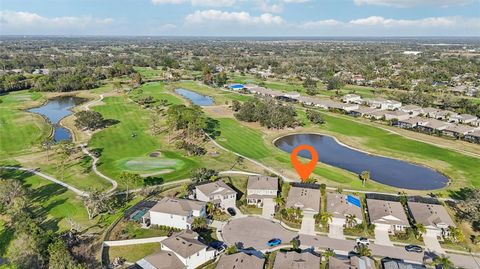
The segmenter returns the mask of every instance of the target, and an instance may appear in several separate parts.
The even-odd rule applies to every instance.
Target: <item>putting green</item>
[[[163,170],[167,170],[170,172],[180,170],[185,164],[184,160],[169,158],[162,158],[154,157],[156,158],[148,157],[135,157],[131,158],[127,158],[119,160],[119,166],[125,170],[133,172],[158,172]]]

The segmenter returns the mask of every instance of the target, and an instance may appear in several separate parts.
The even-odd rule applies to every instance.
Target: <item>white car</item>
[[[356,241],[357,245],[363,244],[361,245],[366,245],[368,246],[370,244],[369,239],[364,237],[359,237],[361,238],[357,238]]]

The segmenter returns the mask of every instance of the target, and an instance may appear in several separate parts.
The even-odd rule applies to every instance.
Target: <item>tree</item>
[[[357,244],[355,247],[355,251],[358,255],[363,257],[364,256],[368,257],[372,256],[372,253],[368,246],[364,244]]]
[[[192,181],[197,184],[203,182],[210,180],[214,177],[218,176],[218,172],[216,170],[204,168],[200,168],[193,171],[191,177],[192,177]]]
[[[320,216],[320,220],[323,225],[325,226],[329,224],[333,219],[333,215],[331,213],[327,212],[322,212]]]
[[[418,223],[414,225],[415,229],[415,235],[417,239],[421,237],[422,236],[427,232],[425,226],[423,225],[424,224]]]
[[[133,88],[136,88],[140,86],[143,82],[143,80],[141,74],[140,74],[136,72],[131,75],[131,83]]]
[[[212,216],[214,214],[215,210],[215,205],[212,203],[211,202],[207,202],[206,207],[206,212],[207,216]]]
[[[82,111],[75,113],[75,126],[80,129],[85,129],[93,131],[94,130],[101,128],[105,126],[105,121],[103,117],[99,112],[88,110],[84,111]]]
[[[331,249],[329,248],[325,250],[322,254],[323,255],[321,255],[324,260],[324,261],[328,261],[330,257],[334,257],[335,256],[335,252]]]
[[[110,212],[111,210],[111,203],[110,196],[106,195],[100,191],[98,190],[93,190],[88,192],[86,196],[83,197],[84,204],[86,208],[89,219],[92,219],[98,215],[106,212]]]
[[[244,157],[240,156],[236,156],[235,161],[231,168],[232,170],[237,164],[241,164],[239,165],[243,164],[244,160]]]
[[[369,179],[370,181],[370,172],[368,171],[362,171],[359,176],[362,181],[363,186],[365,186],[365,184]]]
[[[51,138],[45,138],[41,143],[42,148],[46,150],[47,154],[47,162],[51,161],[50,160],[50,152],[51,148],[54,143],[53,139]]]
[[[25,189],[19,180],[9,179],[0,179],[0,212],[5,211],[12,211],[12,209],[16,208],[16,204],[22,205],[25,203],[20,200],[24,200],[26,197],[26,191]]]
[[[458,204],[459,211],[458,216],[463,219],[467,220],[471,222],[474,229],[480,229],[480,188],[465,188],[461,190],[461,200]]]
[[[140,185],[140,184],[143,179],[139,174],[123,171],[120,176],[119,179],[120,182],[126,186],[125,198],[128,202],[129,186],[132,186],[130,185],[136,186]]]
[[[290,242],[290,244],[293,246],[291,247],[295,250],[298,250],[300,246],[300,243],[299,236],[297,236],[293,238]]]
[[[217,87],[223,87],[226,83],[228,79],[228,77],[226,73],[225,72],[221,72],[217,74],[216,73],[213,80]]]
[[[346,217],[346,223],[347,227],[352,227],[358,224],[357,223],[356,215],[352,214],[348,214]]]
[[[59,166],[62,180],[64,179],[65,170],[65,166],[68,161],[69,161],[71,156],[75,153],[76,149],[75,145],[71,142],[71,141],[63,140],[58,144],[57,150],[60,160]]]
[[[458,227],[450,226],[449,226],[447,230],[447,236],[450,241],[455,242],[455,243],[463,240],[463,235],[461,231]]]
[[[231,107],[234,112],[235,112],[239,111],[241,107],[241,103],[237,100],[233,100],[232,103]]]
[[[85,267],[77,264],[69,252],[64,242],[60,239],[56,239],[53,243],[48,246],[49,260],[49,269],[80,269]]]
[[[192,222],[192,230],[198,231],[199,230],[203,230],[207,228],[208,226],[206,218],[200,217],[195,217]]]
[[[307,119],[311,122],[315,124],[324,124],[325,122],[323,118],[321,113],[315,110],[309,109],[307,109],[306,113]]]
[[[448,256],[447,256],[443,254],[441,256],[437,256],[433,259],[433,263],[431,263],[435,266],[441,266],[442,269],[447,269],[454,268],[454,264],[453,263]]]
[[[303,87],[306,89],[306,93],[309,95],[314,95],[318,93],[317,86],[317,81],[313,80],[311,77],[307,77],[303,83]]]
[[[206,84],[212,84],[213,81],[213,77],[212,72],[210,67],[206,66],[205,66],[203,70],[203,82]]]
[[[332,78],[328,80],[327,86],[327,90],[336,90],[341,88],[344,84],[340,79],[336,78]]]

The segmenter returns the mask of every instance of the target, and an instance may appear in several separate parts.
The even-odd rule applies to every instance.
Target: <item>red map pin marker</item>
[[[304,144],[296,147],[291,153],[291,162],[293,166],[296,170],[300,177],[301,177],[302,181],[306,181],[306,180],[310,175],[315,167],[318,161],[318,155],[315,149],[311,146]],[[312,157],[310,162],[306,164],[301,163],[297,159],[298,153],[303,150],[306,150],[310,152]]]

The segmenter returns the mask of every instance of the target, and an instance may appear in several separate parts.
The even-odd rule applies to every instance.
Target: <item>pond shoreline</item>
[[[388,184],[371,178],[371,180],[375,182],[386,186],[408,190],[423,191],[443,190],[449,187],[451,183],[451,179],[446,175],[442,172],[432,167],[430,167],[424,164],[409,160],[404,160],[380,154],[374,153],[369,152],[365,150],[359,149],[341,142],[338,138],[332,135],[318,132],[306,131],[308,132],[294,132],[285,134],[275,137],[272,141],[272,145],[277,149],[289,154],[290,153],[283,149],[276,143],[281,139],[291,136],[302,135],[312,135],[319,136],[328,137],[334,140],[337,144],[350,150],[365,154],[369,156],[388,159],[388,160],[400,162],[432,171],[440,175],[446,179],[444,187],[436,188],[421,189],[417,188],[409,188],[398,186]],[[327,163],[319,161],[321,163],[327,165],[350,172],[351,173],[356,174],[354,171]]]

